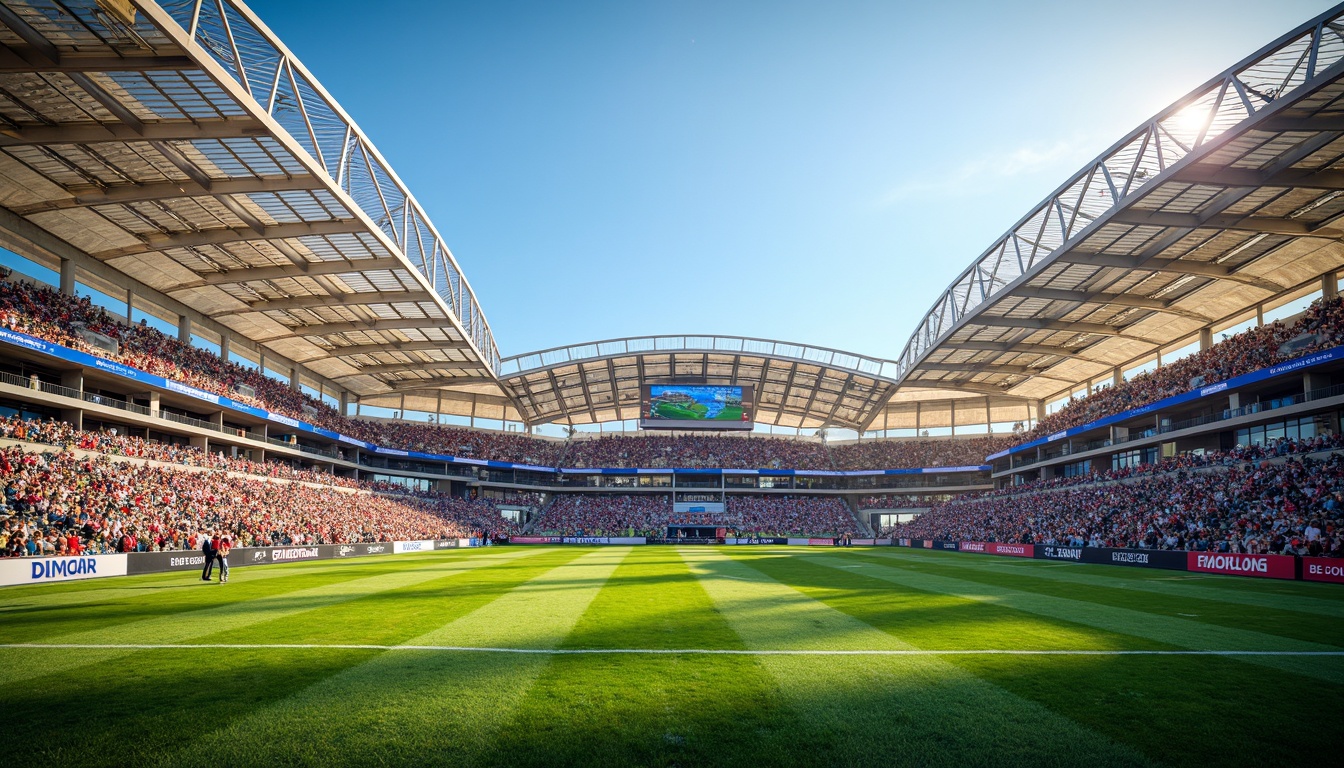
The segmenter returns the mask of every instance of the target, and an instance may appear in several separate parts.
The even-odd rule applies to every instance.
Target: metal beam
[[[948,389],[1002,397],[1014,397],[1013,395],[1007,394],[1003,388],[989,384],[946,380],[944,381],[907,381],[906,385],[914,389],[924,388],[939,389]]]
[[[356,332],[369,332],[439,328],[440,324],[448,322],[445,318],[424,318],[420,319],[408,319],[380,320],[368,322],[344,322],[322,323],[292,327],[290,333],[255,340],[258,343],[267,343],[280,340]]]
[[[361,396],[361,403],[378,406],[380,398],[398,397],[410,394],[422,394],[435,397],[442,395],[444,402],[470,403],[474,398],[478,404],[483,404],[502,407],[506,409],[513,405],[507,398],[499,396],[473,393],[464,393],[451,390],[435,389],[423,389],[420,390],[384,391]],[[394,404],[385,407],[398,408]]]
[[[1101,365],[1112,365],[1082,354],[1086,347],[1082,347],[1075,349],[1037,344],[998,342],[967,341],[954,343],[954,347],[959,350],[1050,355],[1068,358]]]
[[[496,384],[495,380],[487,377],[476,377],[438,377],[422,380],[410,380],[386,382],[394,391],[401,392],[437,389],[453,386],[462,386],[488,384]]]
[[[1344,190],[1344,171],[1292,168],[1273,174],[1251,169],[1195,165],[1178,173],[1177,179],[1184,182],[1213,186],[1258,188],[1267,186],[1281,187],[1312,188],[1326,190]]]
[[[283,311],[345,306],[366,306],[374,304],[385,304],[422,301],[432,301],[428,294],[420,291],[395,292],[351,293],[337,296],[326,295],[302,296],[253,302],[243,308],[216,312],[213,316],[218,317],[272,311]]]
[[[1086,333],[1110,336],[1126,336],[1121,329],[1101,323],[1077,322],[1038,318],[1019,318],[992,316],[982,314],[973,321],[979,325],[1065,332]]]
[[[481,366],[476,366],[464,361],[431,361],[427,362],[399,363],[385,363],[367,365],[360,367],[357,373],[344,375],[336,378],[345,378],[358,375],[375,375],[425,371],[432,370],[441,372],[445,370],[454,375],[465,376],[475,375],[482,370]]]
[[[1074,290],[1022,286],[1012,291],[1011,295],[1050,300],[1141,308],[1192,319],[1206,324],[1213,322],[1213,319],[1194,312],[1171,306],[1171,301],[1146,297],[1112,293],[1096,293]]]
[[[43,212],[106,205],[127,204],[188,197],[260,194],[321,189],[322,183],[309,175],[292,178],[212,180],[208,189],[193,181],[167,182],[118,186],[78,192],[70,190],[72,197],[13,206],[9,209],[24,216]]]
[[[330,357],[339,358],[398,352],[433,351],[460,350],[455,342],[451,341],[437,342],[417,341],[415,342],[390,342],[383,344],[364,344],[340,346],[335,346],[326,350]]]
[[[55,63],[60,61],[61,55],[59,49],[15,11],[4,4],[0,4],[0,23],[9,28],[31,48],[36,56],[46,61]]]
[[[1015,365],[1003,365],[992,363],[926,363],[919,365],[920,370],[930,370],[956,372],[987,373],[994,373],[1028,375],[1036,375],[1041,373],[1043,369],[1038,367]]]
[[[1308,222],[1276,217],[1254,216],[1243,216],[1232,214],[1219,214],[1209,215],[1131,209],[1117,212],[1111,217],[1111,222],[1140,226],[1175,227],[1185,229],[1214,229],[1288,235],[1299,237],[1318,237],[1336,239],[1344,235],[1344,230],[1331,226],[1312,225]]]
[[[263,137],[268,131],[261,122],[247,118],[230,118],[225,120],[175,121],[145,123],[140,131],[122,123],[89,125],[51,126],[27,126],[20,128],[0,128],[0,148],[17,146],[140,142],[187,141]]]
[[[310,263],[302,265],[242,268],[204,275],[199,280],[164,289],[167,294],[207,286],[225,285],[290,278],[311,277],[356,273],[374,270],[410,270],[406,264],[395,258],[375,258],[352,261],[336,260]]]
[[[367,232],[367,228],[357,220],[341,221],[290,223],[264,227],[260,232],[251,227],[237,228],[224,228],[166,234],[141,235],[143,242],[137,245],[89,253],[92,258],[102,261],[170,249],[218,245],[261,240],[277,240],[341,234],[354,234]]]
[[[195,63],[187,56],[132,56],[122,57],[113,55],[61,53],[58,61],[51,61],[30,45],[7,45],[0,42],[0,74],[53,73],[85,72],[89,73],[197,70]]]
[[[1238,274],[1225,265],[1173,259],[1147,258],[1143,256],[1125,256],[1101,253],[1087,253],[1075,251],[1059,256],[1059,261],[1095,266],[1113,267],[1131,270],[1147,270],[1177,274],[1208,277],[1250,285],[1273,294],[1281,293],[1286,288],[1271,281],[1256,277]]]
[[[1256,130],[1274,132],[1315,132],[1344,133],[1344,118],[1335,113],[1324,116],[1313,116],[1299,117],[1275,116],[1262,121],[1260,125],[1256,126]]]

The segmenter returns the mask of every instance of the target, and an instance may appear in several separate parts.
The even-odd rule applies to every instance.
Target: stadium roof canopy
[[[721,336],[678,335],[614,339],[534,352],[502,360],[501,377],[530,423],[563,422],[574,424],[598,423],[639,418],[642,383],[749,385],[755,388],[755,422],[787,427],[814,428],[830,426],[857,428],[891,393],[897,381],[888,375],[892,362],[836,350],[772,340]]]
[[[1344,262],[1344,8],[1340,5],[1279,39],[1213,79],[1130,133],[1059,187],[988,248],[934,303],[895,364],[900,393],[867,424],[872,428],[907,426],[917,401],[966,398],[981,415],[985,399],[1037,402],[1088,382],[1111,381],[1118,371],[1186,340],[1232,324],[1263,305],[1281,303],[1330,283]]]
[[[904,428],[1011,422],[1033,417],[1042,400],[1100,379],[1254,312],[1309,292],[1344,264],[1344,5],[1305,24],[1213,79],[1129,134],[1059,187],[991,246],[940,295],[896,361],[782,342],[721,336],[667,336],[609,340],[500,359],[489,325],[451,253],[414,198],[351,118],[246,6],[235,0],[5,0],[0,6],[0,243],[55,259],[69,259],[142,283],[242,337],[333,380],[371,406],[538,423],[596,423],[637,418],[642,382],[755,384],[758,421],[789,427]]]
[[[72,248],[157,291],[361,396],[394,392],[409,380],[499,391],[494,373],[499,357],[488,323],[453,257],[420,206],[360,129],[302,65],[244,5],[228,0],[153,2],[146,0],[6,0],[0,7],[0,206],[0,229],[51,256],[62,257]]]

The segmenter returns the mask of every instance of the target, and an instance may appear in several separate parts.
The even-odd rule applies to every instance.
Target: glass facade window
[[[1112,456],[1112,469],[1131,468],[1154,463],[1158,460],[1158,447],[1150,447],[1125,451]]]
[[[1291,419],[1240,429],[1236,431],[1236,444],[1244,446],[1266,445],[1282,438],[1295,440],[1310,439],[1320,435],[1334,433],[1334,414],[1319,414],[1313,416]]]
[[[421,491],[427,491],[431,489],[431,481],[425,479],[373,473],[372,475],[365,474],[365,479],[371,478],[374,482],[384,482],[403,486],[409,489]]]
[[[1075,477],[1085,475],[1091,473],[1091,459],[1065,465],[1063,469],[1064,477]]]

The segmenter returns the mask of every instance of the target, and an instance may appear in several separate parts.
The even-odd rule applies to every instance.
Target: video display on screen
[[[641,417],[641,427],[652,429],[751,429],[752,425],[750,387],[699,385],[662,385],[654,384],[645,386]]]

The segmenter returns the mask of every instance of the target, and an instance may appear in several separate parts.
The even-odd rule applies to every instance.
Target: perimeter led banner
[[[1254,555],[1250,554],[1187,552],[1187,569],[1191,571],[1270,578],[1289,579],[1296,579],[1296,559],[1291,556],[1264,554]]]
[[[1344,561],[1332,558],[1310,557],[1303,557],[1302,562],[1302,579],[1310,581],[1324,581],[1344,584]]]
[[[644,429],[713,430],[751,430],[753,426],[753,388],[749,386],[736,386],[649,384],[642,388],[640,427]]]
[[[127,575],[127,556],[123,554],[108,555],[95,555],[28,558],[13,558],[0,560],[0,586]]]

